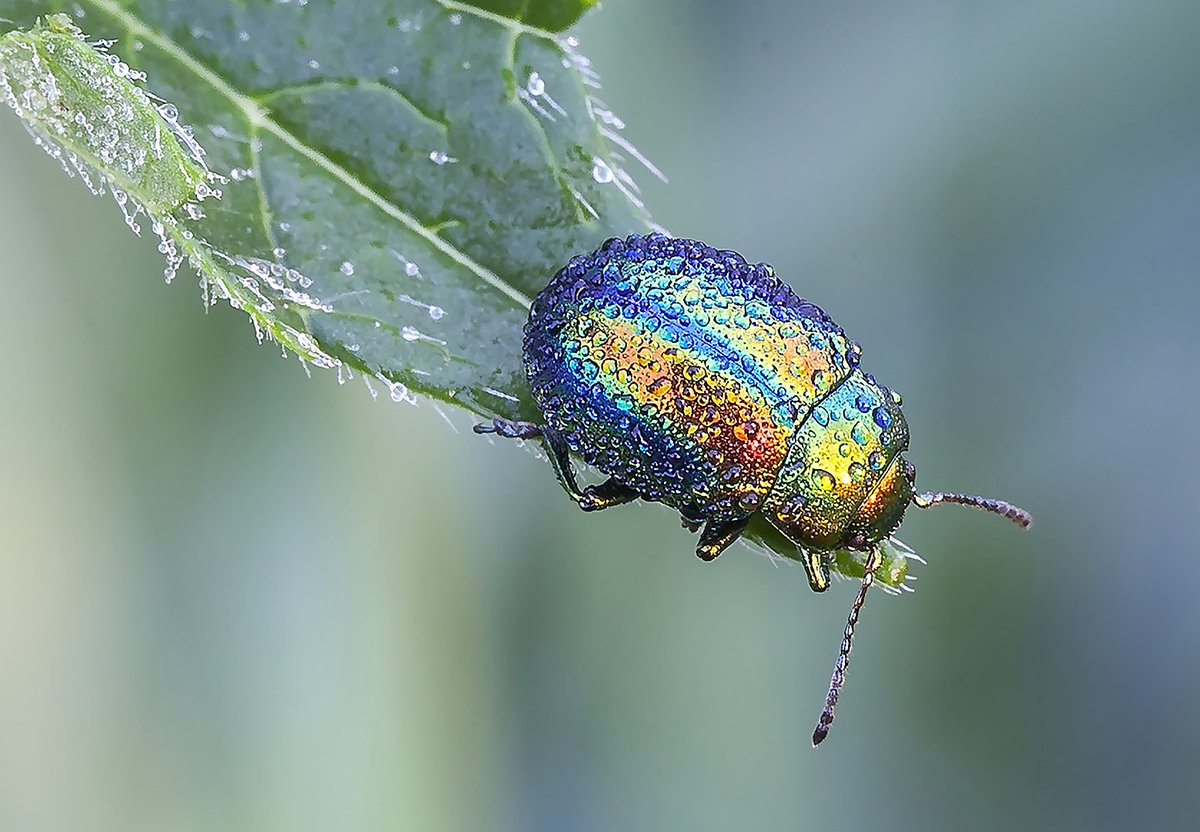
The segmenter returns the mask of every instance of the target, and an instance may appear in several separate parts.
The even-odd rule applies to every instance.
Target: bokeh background
[[[587,517],[572,509],[533,454],[452,430],[430,406],[394,405],[258,346],[246,320],[224,307],[206,315],[188,276],[164,288],[153,240],[132,238],[110,201],[93,199],[29,142],[11,113],[0,117],[0,830],[225,830],[1091,829],[1195,829],[1200,794],[1200,579],[1196,519],[1200,511],[1200,6],[1193,2],[838,3],[609,0],[577,29],[634,141],[673,178],[669,187],[643,180],[655,217],[668,228],[767,260],[865,345],[865,365],[904,394],[922,484],[1010,497],[1036,514],[1031,534],[971,511],[912,512],[902,537],[928,558],[913,596],[869,600],[838,724],[819,752],[808,747],[853,587],[812,596],[802,573],[737,550],[706,567],[669,513],[644,505]]]

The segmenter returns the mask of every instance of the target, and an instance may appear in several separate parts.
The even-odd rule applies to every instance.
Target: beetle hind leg
[[[508,420],[496,417],[489,423],[481,423],[473,426],[473,431],[477,434],[495,434],[504,438],[525,439],[537,438],[543,436],[543,427],[535,423],[523,421]]]
[[[749,522],[749,517],[720,523],[709,520],[705,524],[696,548],[696,553],[699,558],[707,562],[715,559],[742,534]]]
[[[640,494],[635,490],[619,482],[612,477],[602,483],[586,487],[579,502],[580,508],[585,511],[596,511],[631,502],[640,498]]]
[[[577,503],[583,502],[584,494],[578,486],[570,460],[567,442],[557,431],[547,425],[540,425],[530,422],[494,418],[490,423],[476,424],[473,429],[476,434],[493,434],[507,438],[520,439],[531,439],[540,437],[558,481],[571,499]]]

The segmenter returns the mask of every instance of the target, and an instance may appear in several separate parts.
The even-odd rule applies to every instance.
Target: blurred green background
[[[1200,575],[1195,518],[1200,505],[1200,332],[1200,6],[1193,2],[830,3],[608,2],[577,30],[638,146],[673,178],[669,187],[642,177],[652,211],[667,228],[767,260],[865,345],[864,365],[904,393],[922,485],[1009,497],[1034,511],[1031,534],[967,511],[912,512],[901,536],[929,559],[913,596],[869,600],[836,729],[818,752],[808,746],[853,588],[812,596],[802,573],[737,550],[701,565],[673,515],[645,505],[584,517],[560,493],[547,466],[525,451],[469,435],[470,418],[380,400],[257,345],[248,322],[225,307],[206,315],[190,275],[164,288],[153,240],[132,238],[111,201],[93,199],[35,147],[8,112],[0,122],[0,830],[254,830],[1061,829],[1194,829],[1200,805]]]

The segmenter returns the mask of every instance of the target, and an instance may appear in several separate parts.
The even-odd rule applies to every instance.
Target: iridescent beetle
[[[1003,501],[958,494],[915,491],[916,468],[904,458],[909,436],[899,397],[859,367],[861,350],[823,310],[800,297],[767,266],[692,240],[652,235],[609,240],[593,254],[573,258],[534,300],[524,332],[524,361],[533,396],[544,418],[544,424],[498,420],[475,427],[476,432],[542,440],[560,483],[584,511],[595,511],[639,499],[662,502],[680,512],[684,526],[700,533],[696,555],[710,562],[739,537],[757,512],[797,545],[813,591],[828,589],[830,558],[837,549],[867,551],[864,577],[852,606],[824,708],[812,738],[815,746],[828,734],[847,668],[854,629],[881,560],[878,545],[895,531],[910,503],[922,508],[948,502],[988,510],[1027,528],[1032,520],[1026,511]],[[610,478],[580,490],[569,456],[573,451]]]

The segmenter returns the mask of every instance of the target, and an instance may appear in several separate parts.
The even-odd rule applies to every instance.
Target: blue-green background
[[[92,199],[32,145],[11,113],[0,116],[0,830],[228,830],[1193,829],[1200,809],[1200,574],[1196,522],[1200,507],[1200,6],[1190,2],[837,3],[610,0],[577,30],[638,146],[673,178],[669,187],[641,177],[654,216],[670,229],[767,260],[865,345],[864,366],[904,393],[922,485],[1008,496],[1036,514],[1031,534],[965,510],[913,513],[902,537],[927,557],[915,597],[870,599],[837,727],[819,752],[808,746],[852,590],[846,583],[813,597],[802,573],[737,550],[706,567],[674,517],[648,506],[586,516],[572,509],[534,455],[452,430],[430,406],[395,405],[257,345],[247,321],[225,307],[205,315],[190,275],[165,289],[153,241],[132,238],[111,201]]]

